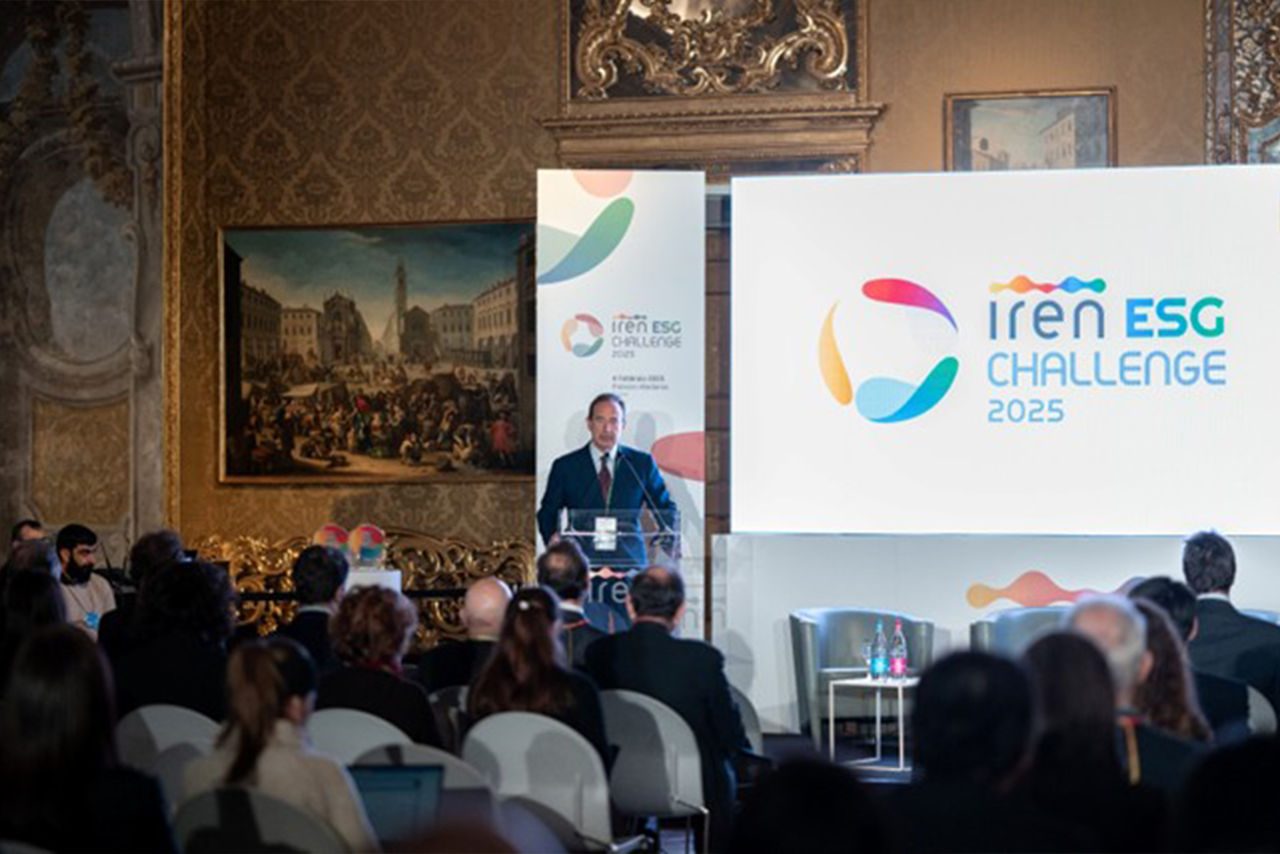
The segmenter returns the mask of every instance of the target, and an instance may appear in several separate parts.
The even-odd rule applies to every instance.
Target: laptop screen
[[[435,822],[440,803],[444,772],[443,765],[402,765],[398,766],[357,766],[349,768],[376,836],[383,845],[410,840]]]

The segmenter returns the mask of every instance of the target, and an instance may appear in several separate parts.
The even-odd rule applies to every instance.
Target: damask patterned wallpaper
[[[413,2],[170,2],[166,94],[169,205],[166,215],[168,295],[178,323],[169,326],[167,456],[169,517],[189,540],[210,534],[279,537],[310,531],[331,518],[348,525],[365,520],[483,541],[532,536],[533,484],[351,487],[234,487],[217,485],[219,336],[218,329],[217,230],[220,226],[386,223],[535,216],[535,169],[555,165],[554,144],[535,121],[556,110],[557,19],[554,0],[417,0]]]

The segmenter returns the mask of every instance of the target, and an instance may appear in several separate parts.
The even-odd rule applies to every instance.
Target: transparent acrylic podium
[[[593,571],[611,570],[613,574],[627,575],[651,565],[677,566],[681,555],[680,517],[678,510],[655,511],[644,508],[637,510],[612,510],[606,509],[562,510],[559,521],[558,532],[561,539],[576,541],[584,552]]]

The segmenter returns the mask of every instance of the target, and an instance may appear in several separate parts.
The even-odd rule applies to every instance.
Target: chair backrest
[[[988,616],[991,626],[989,651],[1015,657],[1020,656],[1030,644],[1043,635],[1062,627],[1065,614],[1070,608],[1066,605],[1010,608],[994,612]]]
[[[1274,624],[1280,624],[1280,612],[1260,609],[1242,609],[1241,613],[1251,617],[1265,621]]]
[[[448,687],[431,693],[429,699],[434,717],[445,748],[456,755],[461,747],[462,734],[465,730],[465,711],[469,691],[466,685]]]
[[[348,849],[336,832],[321,820],[285,802],[251,789],[237,787],[219,789],[198,795],[180,806],[172,822],[179,849],[190,854],[263,850],[268,846],[282,846],[315,854],[341,854]]]
[[[590,743],[567,725],[546,716],[523,712],[506,712],[486,717],[471,728],[463,742],[462,759],[483,774],[500,798],[517,798],[529,806],[563,839],[605,848],[611,843],[609,787],[602,760]]]
[[[118,752],[122,764],[147,773],[154,773],[156,760],[163,751],[178,744],[191,744],[204,754],[210,751],[217,737],[219,725],[199,712],[175,705],[147,705],[131,711],[118,722],[115,732]]]
[[[1274,734],[1277,730],[1277,717],[1274,709],[1266,696],[1253,687],[1247,685],[1248,715],[1248,725],[1251,733],[1257,735]]]
[[[758,714],[754,706],[746,694],[731,684],[729,687],[731,696],[738,708],[742,724],[753,752],[757,754],[763,755],[763,736],[762,729]]]
[[[171,815],[182,801],[185,795],[184,772],[187,765],[193,760],[204,756],[207,752],[194,745],[187,743],[179,743],[171,746],[160,752],[153,765],[151,773],[158,779]]]
[[[601,701],[610,741],[619,748],[610,776],[610,789],[615,804],[624,814],[646,816],[687,816],[701,813],[705,808],[700,757],[697,741],[687,722],[668,706],[652,697],[632,691],[615,690],[601,692]]]
[[[353,764],[362,755],[376,748],[394,744],[408,744],[413,741],[400,729],[382,718],[359,710],[340,708],[327,708],[314,712],[308,721],[307,727],[313,746],[319,751],[336,759],[345,765]]]

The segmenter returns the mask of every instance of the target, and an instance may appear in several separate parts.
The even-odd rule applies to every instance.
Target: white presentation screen
[[[1256,167],[753,178],[733,181],[731,503],[734,532],[1181,534],[1207,527],[1238,534],[1280,534],[1280,167]]]

